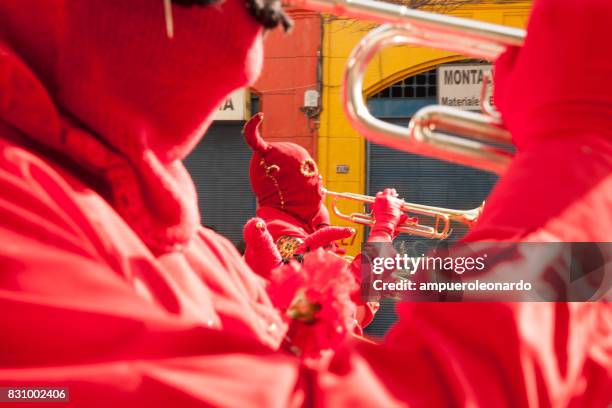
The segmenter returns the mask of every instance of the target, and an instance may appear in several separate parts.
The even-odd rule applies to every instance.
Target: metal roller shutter
[[[193,178],[197,189],[202,224],[212,228],[232,241],[235,245],[242,241],[242,229],[246,221],[255,214],[255,198],[251,190],[249,180],[249,163],[251,156],[251,151],[244,140],[241,132],[244,122],[215,122],[207,132],[205,136],[190,155],[184,161],[186,166]]]
[[[458,209],[471,209],[479,206],[489,194],[497,179],[496,175],[479,170],[392,149],[372,143],[368,143],[366,156],[367,168],[366,190],[368,195],[374,195],[385,188],[395,188],[404,200],[416,203]],[[436,102],[436,82],[435,69],[413,77],[406,78],[379,93],[368,101],[374,115],[391,123],[407,126],[411,115],[419,108]],[[365,330],[367,334],[376,337],[382,337],[397,319],[394,301],[388,300],[383,302],[373,322]],[[401,234],[395,242],[396,248],[404,241],[417,245],[420,253],[425,253],[437,242]],[[447,241],[451,243],[466,234],[468,228],[454,222],[452,235]]]
[[[369,178],[368,189],[368,194],[375,194],[385,188],[392,187],[396,189],[401,197],[410,202],[457,209],[470,209],[479,206],[489,193],[497,178],[494,174],[475,169],[392,149],[372,143],[368,147]],[[451,238],[455,239],[467,231],[461,224],[453,224],[454,230]],[[407,121],[395,121],[395,123],[404,124]]]

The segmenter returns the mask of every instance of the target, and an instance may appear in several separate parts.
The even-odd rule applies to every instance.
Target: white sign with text
[[[442,65],[437,68],[438,88],[438,104],[454,107],[459,109],[476,111],[480,110],[480,102],[483,79],[486,72],[490,75],[492,66],[489,64],[456,64],[452,65]],[[492,87],[492,81],[490,81],[488,86]]]
[[[215,113],[214,120],[245,120],[245,115],[246,97],[247,93],[245,89],[242,88],[235,91],[227,97],[219,107]]]

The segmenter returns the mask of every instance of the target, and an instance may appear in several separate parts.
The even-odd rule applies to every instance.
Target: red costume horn
[[[269,146],[266,142],[261,136],[259,128],[264,116],[262,112],[259,112],[249,119],[245,125],[243,129],[243,133],[246,141],[253,151],[263,153],[269,149]]]
[[[245,260],[257,274],[265,278],[269,278],[270,271],[282,264],[282,258],[268,230],[267,230],[265,221],[260,218],[252,218],[244,225],[243,236],[246,243]]]

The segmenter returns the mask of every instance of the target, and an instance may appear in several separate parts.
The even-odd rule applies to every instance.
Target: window
[[[431,70],[414,76],[409,77],[395,83],[372,96],[372,98],[391,98],[395,99],[406,98],[414,99],[423,98],[437,98],[437,72],[435,68]]]
[[[261,107],[259,95],[252,91],[251,91],[250,95],[250,99],[251,115],[256,114],[254,113],[260,112]]]

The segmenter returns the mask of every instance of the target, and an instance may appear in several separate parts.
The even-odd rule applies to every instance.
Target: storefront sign
[[[245,89],[239,89],[234,92],[226,98],[226,99],[219,107],[214,117],[214,120],[245,120],[245,113],[246,97],[247,93]]]
[[[454,65],[442,65],[438,67],[437,77],[438,79],[438,104],[454,107],[459,109],[476,111],[480,110],[480,102],[483,80],[485,73],[491,73],[491,64],[456,64]],[[489,86],[492,86],[492,81],[489,81]]]

